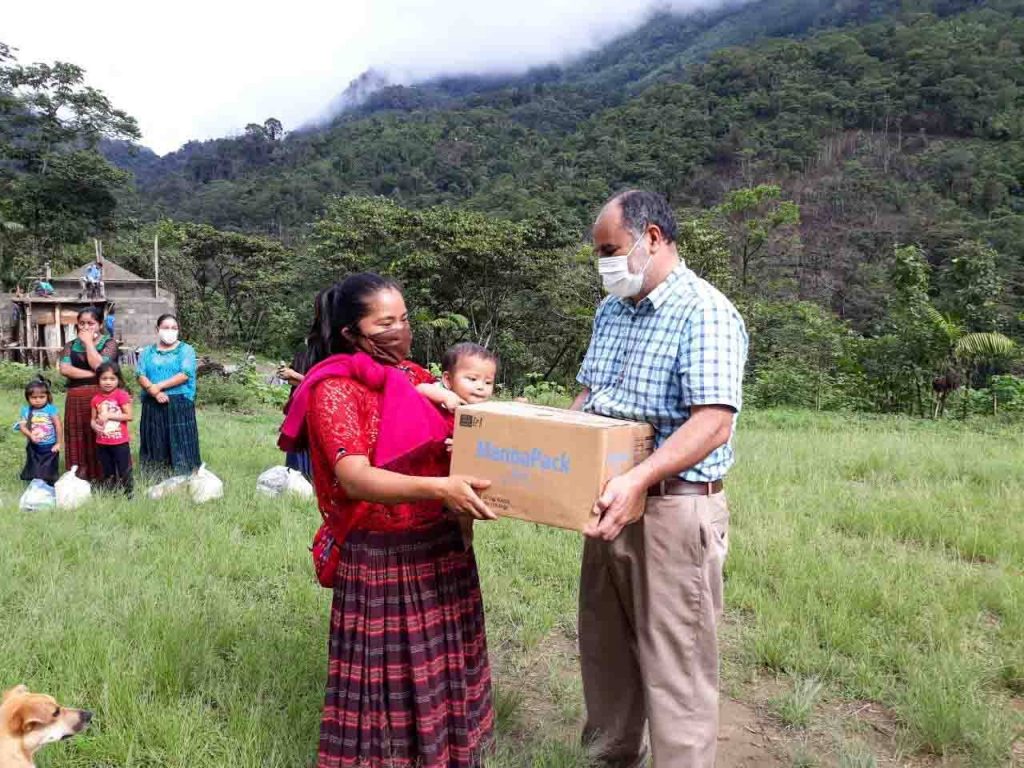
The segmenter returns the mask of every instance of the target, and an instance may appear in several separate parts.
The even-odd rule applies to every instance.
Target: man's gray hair
[[[650,224],[657,225],[666,240],[670,243],[675,242],[677,235],[677,223],[671,207],[666,199],[661,194],[639,189],[630,189],[616,194],[609,199],[608,203],[618,202],[621,208],[623,224],[637,239]]]

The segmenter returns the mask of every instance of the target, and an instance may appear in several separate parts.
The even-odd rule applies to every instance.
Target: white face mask
[[[639,273],[630,272],[628,262],[629,257],[646,235],[644,232],[636,241],[626,254],[622,255],[602,257],[598,259],[598,270],[601,276],[603,286],[605,291],[621,298],[631,298],[640,292],[643,286],[645,272],[651,261],[652,255],[648,257],[647,261]]]
[[[158,334],[160,342],[166,345],[172,345],[177,342],[179,332],[175,329],[159,329]]]

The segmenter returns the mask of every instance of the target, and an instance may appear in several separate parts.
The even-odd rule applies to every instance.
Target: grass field
[[[1021,730],[1024,665],[1024,436],[1007,428],[976,426],[971,431],[923,422],[785,413],[756,413],[741,422],[740,462],[731,478],[732,544],[727,570],[728,619],[722,655],[726,694],[754,701],[783,738],[780,748],[791,765],[873,765],[891,761],[1007,766]],[[176,766],[194,768],[310,765],[315,749],[326,652],[328,593],[313,584],[307,546],[318,517],[309,504],[263,500],[253,490],[257,473],[280,460],[273,443],[277,417],[202,412],[204,458],[226,482],[226,499],[198,508],[181,501],[97,499],[76,512],[21,513],[17,508],[22,441],[8,432],[0,441],[0,689],[21,682],[97,713],[88,734],[41,752],[40,766]],[[575,535],[508,521],[477,528],[477,552],[483,575],[490,641],[496,672],[501,749],[497,765],[571,766],[583,764],[575,740],[582,706],[574,649],[579,541]],[[886,758],[870,754],[870,741],[834,713],[857,708],[883,711],[892,728]]]

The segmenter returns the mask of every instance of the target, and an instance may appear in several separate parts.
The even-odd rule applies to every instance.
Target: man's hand
[[[647,485],[634,470],[613,478],[607,483],[602,494],[595,504],[592,512],[593,516],[583,533],[589,537],[612,541],[617,537],[624,527],[640,519],[644,513],[647,490]]]

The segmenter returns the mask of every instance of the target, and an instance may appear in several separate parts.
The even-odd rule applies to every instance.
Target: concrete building
[[[75,323],[78,312],[88,306],[99,306],[107,316],[113,310],[115,321],[115,336],[121,347],[123,356],[133,360],[136,348],[152,343],[155,339],[157,318],[162,314],[175,311],[175,295],[157,285],[154,280],[141,278],[109,260],[103,260],[104,299],[89,300],[82,293],[81,280],[85,267],[50,280],[55,292],[52,296],[12,295],[8,297],[8,307],[4,312],[8,340],[1,348],[4,358],[41,366],[55,366],[64,343],[76,336]]]

